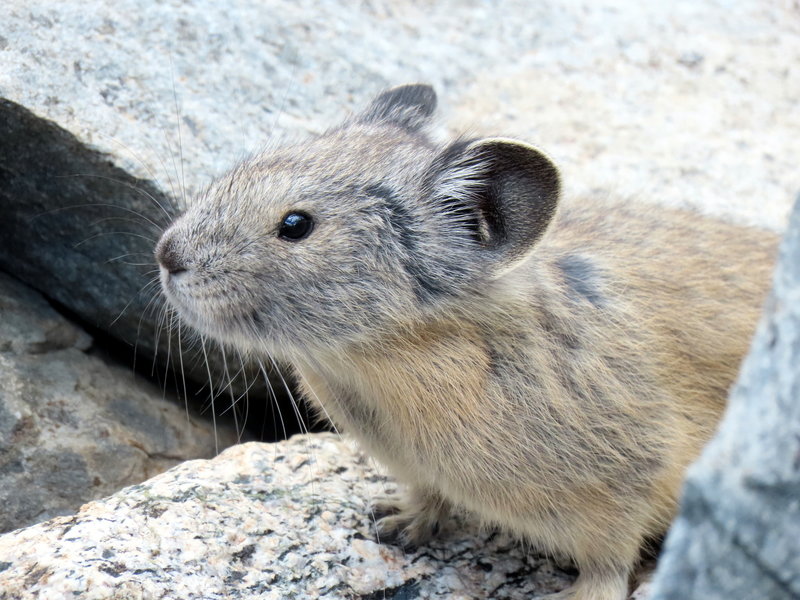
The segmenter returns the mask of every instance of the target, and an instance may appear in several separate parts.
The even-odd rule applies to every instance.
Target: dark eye
[[[278,234],[282,238],[287,240],[296,241],[300,240],[308,236],[313,229],[314,223],[312,218],[308,214],[297,212],[292,212],[283,217]]]

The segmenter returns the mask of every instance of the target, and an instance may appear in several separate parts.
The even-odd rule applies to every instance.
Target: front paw
[[[396,496],[383,497],[375,500],[372,505],[372,512],[376,521],[376,534],[378,542],[399,546],[410,552],[422,545],[438,534],[443,521],[449,512],[444,501],[434,496],[426,495],[414,495],[406,499]]]
[[[399,494],[390,494],[376,497],[370,504],[369,509],[371,517],[376,521],[383,519],[384,517],[396,515],[402,512],[408,508],[408,502]]]
[[[410,515],[402,513],[384,517],[376,521],[376,536],[379,543],[399,546],[409,553],[416,550],[418,546],[423,545],[438,533],[440,526],[439,522],[435,520],[431,521],[426,515]]]

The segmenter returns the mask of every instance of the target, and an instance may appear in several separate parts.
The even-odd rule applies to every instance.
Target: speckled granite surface
[[[439,540],[408,555],[399,549],[374,542],[367,499],[393,490],[392,484],[347,442],[332,434],[318,434],[271,445],[252,443],[231,447],[214,460],[187,462],[140,485],[131,486],[106,499],[85,505],[75,516],[58,518],[0,537],[0,600],[21,600],[51,598],[114,599],[259,599],[314,598],[335,599],[430,598],[460,600],[476,598],[520,600],[565,587],[572,577],[536,555],[530,555],[506,536],[491,532],[477,532],[461,521],[450,523]]]

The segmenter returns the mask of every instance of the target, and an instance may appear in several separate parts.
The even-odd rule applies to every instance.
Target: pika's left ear
[[[437,97],[433,88],[426,84],[408,84],[389,89],[378,95],[364,112],[358,117],[359,121],[367,123],[384,123],[397,125],[413,131],[419,130],[428,121],[435,111],[437,103]]]

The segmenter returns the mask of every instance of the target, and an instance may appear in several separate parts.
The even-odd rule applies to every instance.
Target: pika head
[[[426,132],[436,108],[436,94],[429,85],[398,86],[379,95],[366,110],[323,135],[296,145],[253,156],[211,184],[163,235],[156,248],[164,292],[183,319],[203,333],[242,349],[273,352],[284,357],[366,341],[403,324],[417,322],[482,288],[526,259],[555,214],[559,193],[559,172],[542,152],[522,142],[501,138],[457,140],[448,144],[436,144]]]

